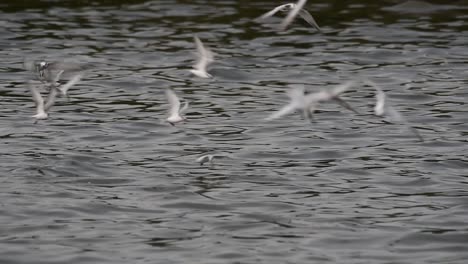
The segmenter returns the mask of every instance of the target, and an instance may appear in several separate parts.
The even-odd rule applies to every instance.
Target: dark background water
[[[397,1],[311,1],[306,5],[324,31],[321,35],[305,24],[295,23],[286,33],[277,33],[274,28],[281,20],[276,17],[259,24],[252,20],[280,3],[273,1],[4,1],[0,2],[0,83],[0,168],[0,263],[465,263],[468,256],[467,98],[468,10],[467,1],[437,1],[416,4]],[[372,115],[374,95],[372,88],[361,85],[343,96],[362,113],[357,115],[331,103],[322,105],[312,125],[296,114],[267,123],[264,118],[287,103],[285,92],[292,84],[305,84],[310,91],[328,88],[359,76],[370,78],[381,85],[394,105],[426,139],[420,143],[402,126],[389,123]],[[33,59],[66,60],[92,65],[81,82],[70,90],[70,101],[59,97],[48,120],[33,124],[34,105],[26,83],[33,75],[22,68],[24,57]],[[193,34],[198,35],[216,54],[217,62],[209,69],[214,79],[199,79],[188,74],[194,58]],[[173,126],[166,123],[167,105],[163,90],[170,87],[191,103],[186,122]],[[213,166],[201,166],[194,160],[204,153],[218,153]]]

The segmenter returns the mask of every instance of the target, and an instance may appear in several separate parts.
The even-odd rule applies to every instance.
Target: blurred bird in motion
[[[188,107],[189,103],[186,101],[183,107],[181,109],[181,104],[179,99],[175,93],[172,89],[168,88],[167,90],[166,88],[166,96],[168,100],[170,106],[169,111],[169,116],[166,120],[172,125],[183,121],[187,119],[182,115],[184,111],[189,108]]]
[[[410,125],[409,123],[403,115],[389,103],[389,101],[384,91],[377,84],[370,80],[365,80],[364,83],[374,88],[376,92],[375,96],[376,102],[374,108],[374,114],[377,116],[382,116],[387,117],[389,122],[396,123],[406,126],[418,139],[419,141],[423,142],[424,140],[420,134],[417,129]]]
[[[349,81],[330,89],[324,89],[320,91],[315,93],[305,94],[305,90],[303,86],[293,88],[287,92],[290,99],[290,103],[285,106],[281,109],[267,117],[266,120],[271,120],[276,119],[293,112],[296,110],[301,110],[304,116],[310,120],[313,120],[313,114],[320,103],[331,100],[336,102],[345,108],[355,113],[360,114],[339,96],[346,91],[355,84],[355,81]]]
[[[207,68],[209,64],[210,64],[214,61],[214,57],[213,53],[209,49],[204,46],[200,39],[196,36],[194,36],[194,40],[196,45],[197,51],[197,61],[195,65],[193,65],[193,69],[188,70],[195,75],[202,78],[210,78],[213,76],[207,72]]]
[[[321,32],[321,30],[317,23],[311,14],[307,10],[303,9],[303,7],[307,1],[301,0],[296,3],[292,3],[284,4],[276,7],[270,11],[264,14],[256,19],[257,21],[265,19],[273,16],[279,12],[288,12],[287,16],[282,22],[279,27],[279,31],[284,31],[292,22],[298,14],[305,22],[314,27],[317,31]]]

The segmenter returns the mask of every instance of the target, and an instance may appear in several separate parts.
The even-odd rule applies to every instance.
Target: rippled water
[[[0,167],[0,263],[465,263],[468,256],[467,98],[468,8],[467,1],[422,3],[390,1],[309,1],[307,6],[325,33],[320,34],[304,24],[296,23],[286,33],[277,33],[274,28],[281,20],[277,17],[258,24],[253,19],[275,6],[271,1],[1,1],[0,6],[0,55],[3,61],[0,73]],[[288,101],[285,91],[293,84],[305,84],[310,91],[331,87],[358,76],[370,78],[381,85],[396,108],[400,110],[426,140],[421,144],[404,128],[372,115],[374,95],[372,87],[360,86],[343,96],[362,113],[357,115],[331,103],[322,105],[314,123],[306,122],[299,114],[268,122],[263,119]],[[59,97],[49,119],[35,124],[31,117],[35,110],[26,82],[32,75],[22,68],[24,59],[71,60],[92,65],[82,82],[70,90],[70,101]],[[217,61],[210,69],[213,79],[195,78],[188,73],[194,58],[193,34],[198,35],[216,54]],[[164,89],[170,87],[191,103],[186,122],[173,126],[166,123],[167,107]],[[195,159],[205,153],[221,154],[212,167],[196,164]]]

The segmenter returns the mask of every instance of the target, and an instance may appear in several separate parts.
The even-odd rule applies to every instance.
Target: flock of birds
[[[36,106],[36,114],[32,116],[38,121],[49,118],[49,112],[54,103],[56,98],[59,93],[67,97],[67,91],[81,80],[83,68],[79,65],[68,64],[59,62],[33,61],[25,61],[24,65],[26,69],[35,73],[42,86],[48,91],[48,97],[44,99],[33,81],[29,81],[29,87]],[[298,111],[308,120],[313,121],[313,115],[319,104],[328,101],[333,101],[353,112],[359,114],[352,106],[339,96],[358,83],[356,80],[347,82],[330,89],[326,89],[313,93],[307,93],[303,86],[291,88],[287,93],[291,101],[282,108],[264,119],[268,121],[276,119],[292,113]],[[423,139],[416,129],[409,124],[400,112],[390,105],[384,92],[377,84],[367,79],[362,79],[363,83],[374,88],[376,92],[376,101],[373,113],[378,116],[386,116],[390,122],[405,125],[421,142]],[[307,0],[300,0],[296,3],[290,3],[279,6],[257,18],[257,21],[268,18],[279,12],[289,12],[282,22],[277,29],[283,32],[298,15],[305,21],[320,32],[320,28],[310,13],[303,8]],[[194,40],[197,51],[197,61],[189,71],[194,75],[203,78],[210,78],[213,76],[207,72],[207,68],[214,60],[214,54],[209,48],[205,47],[200,39],[195,35]],[[172,126],[187,119],[183,114],[189,108],[189,104],[186,100],[182,106],[180,100],[174,91],[168,87],[165,92],[170,106],[167,120]],[[215,155],[204,155],[195,160],[202,165],[207,162],[211,163]],[[60,83],[61,79],[65,74],[69,75],[66,83]]]

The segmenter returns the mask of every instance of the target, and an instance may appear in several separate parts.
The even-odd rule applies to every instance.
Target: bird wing
[[[265,19],[272,16],[287,6],[289,6],[292,4],[284,4],[279,6],[278,6],[271,10],[265,13],[259,17],[254,20],[260,20]]]
[[[194,36],[194,38],[198,54],[198,60],[196,64],[194,66],[195,69],[206,71],[206,67],[212,62],[213,62],[213,54],[208,48],[204,47],[204,46],[200,39],[196,36]]]
[[[296,5],[292,8],[287,16],[282,22],[279,27],[279,30],[283,32],[294,19],[303,7],[307,1],[308,0],[299,0]]]
[[[351,106],[351,105],[344,100],[338,97],[334,97],[333,100],[343,107],[357,114],[361,114],[359,112],[352,107]]]
[[[331,93],[327,90],[323,90],[318,92],[312,93],[305,95],[304,99],[305,104],[309,105],[318,103],[319,102],[330,100],[333,97],[329,94]]]
[[[420,142],[424,142],[423,138],[420,134],[417,129],[410,125],[410,124],[406,119],[401,113],[391,106],[387,105],[386,114],[391,122],[396,123],[398,123],[405,126],[410,132],[414,134],[414,135]]]
[[[335,87],[330,90],[329,91],[332,96],[337,96],[342,93],[350,89],[355,83],[355,81],[348,81]]]
[[[55,102],[55,99],[58,93],[58,90],[54,87],[53,86],[50,90],[44,106],[44,111],[46,112],[52,107]]]
[[[381,89],[379,85],[378,85],[374,82],[368,79],[365,79],[364,82],[365,84],[370,86],[374,88],[376,92],[375,94],[376,102],[375,106],[374,107],[374,114],[378,116],[382,116],[385,114],[387,106],[386,100],[386,96],[385,92]]]
[[[299,12],[299,16],[303,19],[309,24],[314,27],[317,31],[321,32],[321,30],[320,28],[311,14],[307,11],[303,9],[302,8]]]
[[[54,81],[57,82],[59,81],[64,71],[65,70],[60,70],[55,77]]]
[[[62,70],[58,72],[55,77],[52,83],[52,85],[54,88],[57,84],[58,86],[58,83],[64,71],[65,70]]]
[[[356,110],[349,104],[344,100],[339,97],[340,94],[350,89],[356,82],[354,81],[348,81],[344,83],[335,87],[328,91],[329,95],[330,95],[330,99],[332,99],[337,103],[347,109],[357,114],[359,114],[360,113]]]
[[[375,115],[380,116],[384,115],[386,106],[386,96],[384,92],[380,88],[376,86],[376,93],[375,95],[376,99],[376,103],[374,109]]]
[[[185,112],[188,108],[189,106],[189,102],[187,101],[185,101],[183,106],[180,110],[179,112],[181,113]]]
[[[290,113],[291,113],[297,109],[297,105],[296,105],[292,102],[285,106],[281,109],[275,112],[265,119],[268,120],[273,120],[281,117]]]
[[[49,62],[48,65],[48,69],[52,70],[53,71],[58,71],[63,70],[67,72],[76,72],[85,70],[91,66],[88,64],[83,64],[75,62],[69,61],[63,60],[65,61],[57,61]]]
[[[79,82],[81,80],[82,76],[81,74],[76,74],[78,75],[73,76],[68,82],[63,85],[57,88],[61,91],[61,93],[64,95],[66,95],[68,90],[73,86]]]
[[[166,89],[166,96],[168,100],[170,106],[169,111],[169,115],[172,115],[179,114],[180,104],[180,100],[172,89]]]
[[[406,120],[400,112],[393,107],[387,104],[386,107],[385,112],[386,116],[390,119],[388,120],[395,123],[406,123]]]
[[[44,102],[43,98],[38,90],[36,86],[31,83],[29,83],[29,87],[32,94],[33,100],[35,102],[36,106],[38,112],[44,110]]]

